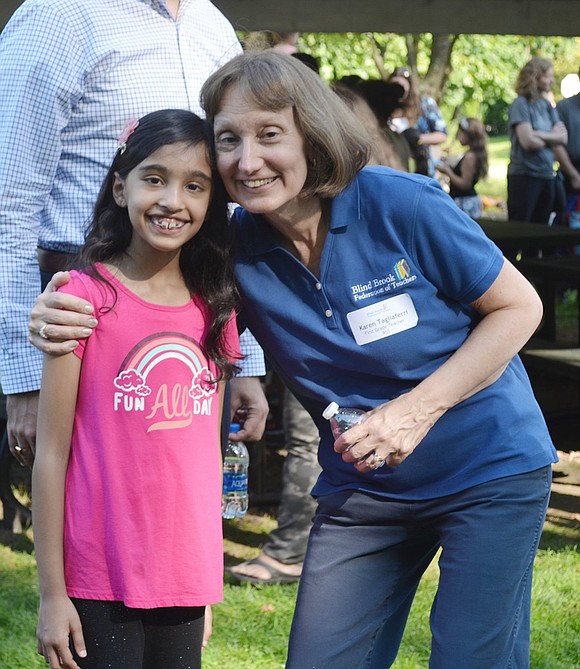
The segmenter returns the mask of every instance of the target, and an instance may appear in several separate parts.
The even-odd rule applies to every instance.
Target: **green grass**
[[[488,142],[488,155],[490,163],[494,162],[497,163],[502,163],[506,165],[509,159],[510,151],[510,141],[508,135],[502,135],[500,136],[491,137]]]
[[[577,520],[562,518],[546,523],[535,570],[535,585],[533,598],[532,669],[580,669],[580,602],[578,580],[580,569],[580,525]],[[225,602],[214,607],[214,635],[204,655],[204,669],[284,669],[286,646],[297,589],[296,585],[254,587],[225,584]],[[39,669],[46,666],[35,650],[35,632],[38,595],[31,532],[25,535],[0,534],[0,667],[14,669]],[[427,669],[430,639],[429,626],[429,610],[437,587],[438,577],[437,565],[433,563],[424,577],[415,600],[395,669]],[[245,519],[226,523],[225,559],[228,564],[256,555],[274,521],[269,515],[250,515]]]

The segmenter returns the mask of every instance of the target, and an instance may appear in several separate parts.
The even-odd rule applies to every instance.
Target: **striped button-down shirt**
[[[40,388],[41,356],[27,342],[27,324],[30,310],[40,290],[36,246],[57,251],[75,251],[81,244],[102,181],[117,147],[117,139],[126,121],[161,108],[186,108],[200,114],[199,89],[209,74],[242,50],[230,22],[207,0],[181,0],[177,20],[172,17],[163,0],[26,0],[13,16],[0,37],[0,326],[2,385],[5,393],[20,393]],[[262,354],[250,346],[257,355],[257,367],[247,360],[243,369],[246,376],[263,373]]]

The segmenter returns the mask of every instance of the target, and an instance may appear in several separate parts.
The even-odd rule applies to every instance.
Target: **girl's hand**
[[[39,617],[37,629],[37,645],[38,653],[42,655],[52,669],[81,669],[75,661],[69,647],[69,635],[72,640],[76,652],[79,657],[86,657],[87,654],[79,616],[75,607],[67,596],[57,596],[59,597],[42,598],[39,613]]]
[[[90,336],[93,328],[97,326],[97,321],[92,314],[94,310],[86,301],[68,294],[57,292],[57,288],[68,283],[70,276],[68,272],[57,272],[38,299],[32,310],[29,322],[29,341],[42,351],[55,355],[60,355],[68,353],[75,349],[78,344],[77,340]]]
[[[411,391],[367,413],[363,422],[352,427],[335,441],[334,448],[336,452],[341,453],[344,461],[352,463],[359,472],[368,472],[378,468],[384,463],[392,467],[399,465],[410,456],[439,417],[444,413],[443,409],[437,407],[429,408]]]

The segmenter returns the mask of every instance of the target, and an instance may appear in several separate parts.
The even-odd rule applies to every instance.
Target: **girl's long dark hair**
[[[97,262],[109,262],[123,253],[129,246],[133,232],[127,208],[118,206],[113,196],[113,185],[116,172],[123,180],[140,163],[161,147],[179,142],[185,142],[192,146],[205,145],[212,170],[213,191],[205,221],[198,233],[181,248],[180,268],[189,292],[200,297],[208,307],[211,315],[211,323],[203,345],[207,355],[216,365],[220,373],[219,378],[230,378],[237,368],[231,361],[232,353],[226,349],[224,329],[237,303],[231,256],[232,239],[227,217],[227,199],[224,187],[216,169],[212,134],[208,123],[189,111],[169,109],[153,112],[141,118],[135,130],[117,152],[101,187],[94,210],[93,219],[87,233],[86,241],[74,265],[87,269],[90,274],[103,282],[108,283],[95,267]]]
[[[486,129],[483,123],[477,119],[472,117],[467,117],[460,120],[459,128],[467,135],[469,149],[475,154],[477,163],[476,175],[478,179],[487,177],[489,169],[488,161],[487,142],[488,137]]]

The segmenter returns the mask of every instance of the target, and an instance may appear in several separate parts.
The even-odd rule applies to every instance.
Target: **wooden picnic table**
[[[544,305],[544,320],[537,334],[548,341],[556,342],[556,312],[557,292],[563,288],[580,288],[580,256],[569,252],[573,247],[580,246],[580,230],[561,226],[551,226],[527,222],[480,219],[479,223],[488,237],[495,242],[505,255],[513,259],[518,251],[542,250],[542,258],[525,255],[520,261],[512,260],[518,269],[535,285]],[[578,316],[579,331],[578,344],[580,346],[580,306]],[[559,252],[565,254],[555,255]]]
[[[544,305],[544,319],[537,335],[554,343],[557,337],[556,324],[556,308],[558,292],[568,288],[580,290],[580,255],[553,255],[540,258],[525,258],[515,264],[518,268],[536,287]],[[577,336],[576,345],[580,347],[580,300],[578,300],[577,319]]]
[[[544,342],[534,337],[520,354],[523,362],[530,376],[534,389],[541,389],[538,399],[553,434],[563,436],[562,431],[564,429],[565,442],[574,445],[573,450],[577,450],[578,438],[578,427],[574,428],[572,433],[564,426],[572,420],[577,426],[577,420],[580,415],[580,408],[578,404],[580,396],[580,348],[559,348],[557,344],[550,342]]]
[[[542,372],[554,374],[572,379],[576,381],[580,381],[580,348],[569,348],[565,349],[555,348],[530,348],[525,349],[522,353],[522,357],[527,366]]]
[[[562,226],[551,226],[533,223],[514,221],[507,221],[481,218],[478,222],[488,237],[507,255],[522,250],[538,249],[554,251],[557,247],[569,248],[580,244],[580,229],[575,229]]]

